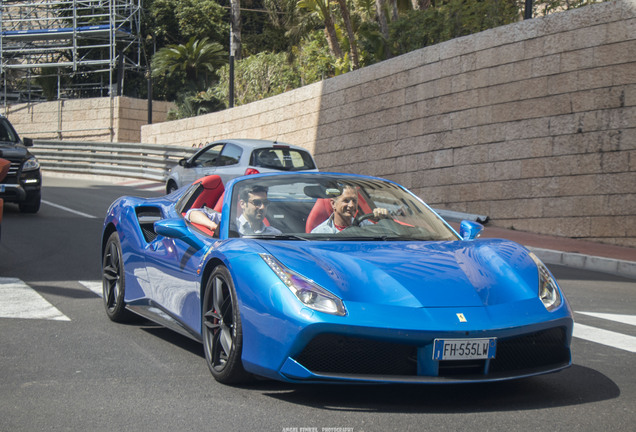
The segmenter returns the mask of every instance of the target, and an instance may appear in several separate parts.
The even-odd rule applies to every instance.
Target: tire
[[[32,194],[28,195],[25,201],[19,203],[19,211],[22,213],[38,213],[41,203],[41,192],[39,191]]]
[[[202,307],[202,336],[206,361],[212,374],[217,381],[226,384],[236,384],[249,381],[251,376],[244,370],[241,359],[242,349],[242,328],[236,293],[230,273],[224,266],[218,266],[207,281]]]
[[[117,322],[126,322],[130,321],[133,315],[130,311],[126,310],[124,301],[125,291],[124,265],[122,259],[121,246],[118,233],[115,231],[109,237],[103,252],[102,271],[103,299],[106,313],[110,320]]]

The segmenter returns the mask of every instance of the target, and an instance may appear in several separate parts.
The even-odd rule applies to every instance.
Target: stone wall
[[[141,136],[141,126],[147,124],[147,101],[125,97],[115,97],[111,98],[98,98],[15,104],[6,107],[4,113],[12,123],[20,135],[36,139],[58,139],[78,141],[125,142],[140,142]],[[168,111],[173,105],[172,103],[153,101],[153,123],[166,120]]]
[[[400,182],[436,207],[489,215],[494,226],[636,247],[636,1],[624,0],[603,3],[518,23],[432,46],[347,74],[245,106],[192,119],[142,127],[143,142],[178,143],[187,146],[226,137],[277,139],[306,147],[314,153],[321,169],[378,175]]]

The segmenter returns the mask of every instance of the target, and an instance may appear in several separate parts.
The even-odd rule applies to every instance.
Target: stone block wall
[[[6,107],[4,113],[12,123],[20,135],[36,139],[40,139],[106,142],[140,142],[141,134],[141,126],[147,124],[147,101],[123,97],[97,98],[14,104]],[[153,123],[166,120],[168,111],[173,105],[173,103],[153,101]]]
[[[379,175],[402,183],[435,207],[489,215],[493,226],[636,247],[636,1],[624,0],[599,4],[518,23],[432,46],[344,75],[245,106],[192,119],[142,127],[142,141],[189,145],[227,137],[276,139],[303,146],[315,153],[320,169]]]

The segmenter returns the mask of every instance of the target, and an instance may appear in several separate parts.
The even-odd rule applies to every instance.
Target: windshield
[[[230,237],[244,236],[277,239],[321,240],[457,240],[456,234],[415,196],[398,185],[384,180],[342,175],[320,174],[303,174],[247,178],[237,183],[233,189],[230,222]]]
[[[4,118],[0,118],[0,142],[7,142],[18,143],[19,139],[13,128],[10,125],[8,121]]]

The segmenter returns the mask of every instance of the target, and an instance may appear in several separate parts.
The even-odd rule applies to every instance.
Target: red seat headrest
[[[306,233],[310,233],[314,228],[323,222],[328,219],[333,211],[331,204],[331,200],[328,198],[318,198],[315,203],[307,218],[306,225]]]

